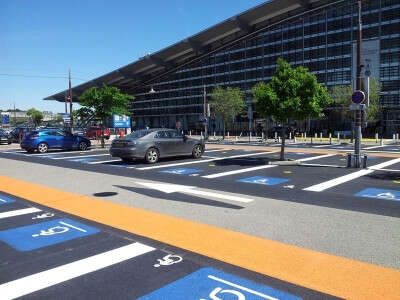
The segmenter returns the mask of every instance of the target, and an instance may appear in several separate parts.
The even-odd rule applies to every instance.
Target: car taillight
[[[31,135],[33,136],[29,136],[29,139],[36,139],[39,137],[35,135]]]

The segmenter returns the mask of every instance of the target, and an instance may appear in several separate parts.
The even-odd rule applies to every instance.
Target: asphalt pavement
[[[300,163],[300,165],[273,165],[279,158],[279,147],[223,145],[209,145],[202,159],[182,158],[164,159],[154,165],[148,165],[141,161],[126,164],[109,156],[107,150],[97,149],[83,152],[57,151],[46,154],[28,154],[17,149],[11,149],[0,151],[0,173],[5,176],[78,194],[103,199],[109,202],[146,210],[259,238],[295,246],[352,260],[364,262],[400,270],[398,251],[400,244],[396,237],[400,227],[400,172],[399,148],[396,144],[379,147],[367,145],[363,148],[369,152],[367,169],[346,168],[346,153],[352,149],[347,145],[330,145],[325,147],[298,144],[288,146],[287,158]],[[235,262],[217,257],[219,263],[203,264],[176,277],[182,278],[210,266],[217,270],[236,275],[280,290],[320,298],[303,286],[345,298],[346,293],[335,293],[331,290],[309,285],[298,278],[278,281],[279,285],[274,285],[262,276],[266,276],[273,281],[284,277],[244,265],[237,269]],[[163,249],[165,244],[179,246],[176,254],[189,249],[185,245],[155,238],[144,244],[161,243],[156,249]],[[209,252],[193,251],[204,256],[208,263],[212,256]],[[160,286],[149,285],[147,292],[154,291],[167,283],[163,282]],[[11,251],[9,257],[12,262],[15,254]],[[293,291],[287,281],[295,284]],[[138,298],[143,292],[131,297]],[[99,229],[104,223],[93,227]],[[99,277],[93,277],[95,283]]]

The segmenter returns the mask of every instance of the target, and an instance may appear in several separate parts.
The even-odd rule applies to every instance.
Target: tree
[[[370,77],[369,96],[369,104],[366,110],[367,116],[367,120],[370,121],[375,120],[380,113],[381,111],[381,107],[379,103],[380,94],[381,90],[381,83],[374,77]]]
[[[105,119],[112,116],[114,114],[129,114],[130,102],[134,97],[130,95],[121,93],[119,89],[115,87],[110,87],[104,84],[101,89],[94,87],[87,90],[79,97],[79,104],[83,107],[78,110],[77,114],[80,114],[85,117],[88,118],[96,119],[101,121],[101,131],[103,134],[103,128]],[[101,142],[103,148],[104,146],[104,137],[101,133]]]
[[[27,115],[32,119],[32,122],[36,125],[34,126],[39,126],[42,120],[43,120],[43,116],[42,112],[39,111],[33,108],[32,108],[27,111]]]
[[[284,125],[281,148],[280,160],[284,160],[285,136],[288,119],[297,120],[303,120],[309,117],[323,117],[323,107],[332,101],[327,91],[326,87],[321,86],[317,81],[316,77],[305,68],[301,66],[293,69],[284,59],[277,59],[277,68],[275,74],[268,83],[261,82],[253,87],[253,93],[256,100],[255,110],[262,116],[267,117],[271,117]]]
[[[225,134],[226,124],[232,122],[234,117],[242,112],[246,106],[243,99],[244,97],[243,92],[241,92],[239,88],[234,88],[230,87],[224,88],[217,85],[214,89],[212,93],[210,104],[212,111],[212,116],[222,121],[223,125],[223,138],[225,138]]]

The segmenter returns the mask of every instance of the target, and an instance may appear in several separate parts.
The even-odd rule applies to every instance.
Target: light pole
[[[358,1],[358,28],[357,51],[357,63],[356,86],[356,90],[361,91],[362,89],[362,79],[361,75],[362,67],[361,63],[362,43],[362,32],[361,9],[361,1]],[[359,168],[361,164],[361,156],[360,152],[361,148],[361,133],[362,111],[358,108],[355,113],[355,143],[354,147],[355,159],[355,168]]]

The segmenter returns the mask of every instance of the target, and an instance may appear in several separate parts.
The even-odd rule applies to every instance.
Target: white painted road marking
[[[60,283],[110,266],[155,250],[155,248],[139,243],[135,243],[102,253],[61,266],[31,275],[9,282],[0,285],[0,294],[2,299],[12,299],[23,296]]]
[[[177,192],[195,195],[205,196],[215,198],[239,202],[248,203],[253,201],[253,199],[225,194],[220,193],[197,190],[195,186],[189,186],[170,184],[154,182],[135,182],[136,184],[143,185],[149,188],[161,191],[167,193],[173,193]]]
[[[142,170],[155,169],[169,167],[185,165],[201,163],[205,163],[208,162],[221,160],[232,159],[241,157],[254,156],[275,153],[278,151],[273,151],[271,152],[262,152],[246,154],[230,156],[214,158],[213,159],[199,160],[187,162],[171,164],[161,165],[152,166],[148,167],[137,168],[137,170]]]
[[[34,157],[39,156],[50,155],[54,155],[67,153],[71,153],[71,151],[53,151],[55,152],[50,151],[45,153],[40,153],[36,154],[36,153],[25,154],[23,155]],[[94,151],[94,149],[90,149],[85,151],[86,152]]]
[[[32,208],[27,208],[5,212],[0,213],[0,219],[2,219],[10,217],[16,216],[33,213],[42,211],[42,210],[34,207],[30,207]]]
[[[337,178],[311,186],[307,188],[302,189],[308,191],[320,192],[330,188],[341,184],[352,180],[369,174],[375,171],[397,163],[400,162],[400,158],[398,158],[388,161],[375,165],[370,168],[357,171]]]
[[[51,159],[57,160],[66,159],[81,158],[92,157],[103,156],[107,156],[111,155],[108,153],[104,153],[106,154],[101,154],[85,155],[72,156],[60,157],[51,157]]]
[[[334,144],[325,144],[326,145],[311,146],[314,148],[320,148],[324,147],[335,146]]]
[[[375,148],[386,147],[386,144],[385,146],[381,145],[383,146],[380,145],[378,146],[374,146],[363,148],[361,149],[363,150],[374,149]]]
[[[225,284],[242,290],[252,294],[256,295],[265,299],[274,300],[279,300],[279,299],[269,296],[253,290],[239,285],[211,275],[206,276],[211,279]]]
[[[261,165],[263,166],[259,166],[236,170],[224,172],[208,175],[203,176],[201,177],[208,178],[215,178],[225,176],[242,173],[249,172],[257,170],[266,169],[276,167],[279,165]],[[324,155],[313,157],[305,158],[297,160],[298,161],[305,161],[314,160],[331,156],[333,156],[336,154],[326,154],[328,155]]]
[[[100,161],[90,162],[86,163],[89,164],[101,164],[105,163],[114,162],[120,161],[120,162],[123,160],[119,159],[116,159],[112,160]]]

